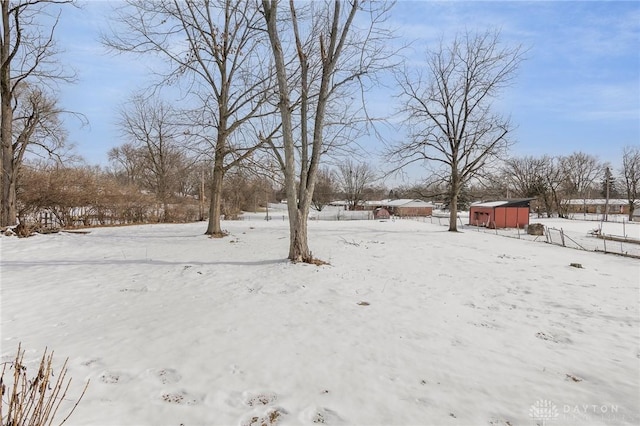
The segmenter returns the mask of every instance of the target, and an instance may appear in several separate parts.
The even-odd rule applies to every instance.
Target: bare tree
[[[333,172],[329,168],[325,167],[319,170],[312,200],[313,205],[316,210],[322,211],[324,207],[332,201],[336,191],[336,186]]]
[[[623,152],[622,171],[622,177],[624,184],[624,189],[629,207],[629,221],[633,221],[633,216],[637,202],[640,197],[640,148],[637,146],[629,146],[624,148]]]
[[[596,157],[582,152],[576,152],[570,155],[560,158],[560,167],[565,178],[565,196],[569,198],[574,197],[589,198],[590,192],[598,178],[603,175],[605,167]]]
[[[49,15],[51,5],[58,4],[72,3],[72,0],[0,0],[0,13],[2,21],[2,37],[0,37],[0,117],[0,162],[1,166],[0,181],[0,226],[14,225],[17,219],[16,198],[16,178],[18,174],[15,170],[16,164],[15,145],[14,116],[21,88],[27,84],[32,87],[49,84],[53,81],[72,81],[73,75],[64,70],[60,62],[56,61],[57,50],[54,39],[54,34],[58,21],[58,17]],[[33,142],[31,138],[23,138],[22,143]]]
[[[350,210],[354,210],[363,202],[366,188],[372,184],[377,178],[373,169],[368,163],[356,163],[350,159],[338,164],[337,178],[338,182],[346,198]]]
[[[224,236],[220,223],[223,178],[226,172],[250,155],[265,140],[255,133],[252,137],[236,137],[252,120],[274,112],[266,107],[270,95],[271,67],[267,55],[261,49],[265,36],[260,24],[261,18],[255,2],[248,0],[126,0],[126,6],[120,9],[116,21],[119,25],[103,43],[119,52],[156,55],[168,62],[169,70],[160,76],[159,86],[178,81],[185,83],[189,94],[198,101],[201,114],[192,116],[192,135],[199,137],[209,145],[213,168],[213,181],[211,188],[209,223],[206,233],[216,237]]]
[[[131,142],[127,142],[121,145],[111,148],[107,153],[109,162],[111,163],[111,169],[113,174],[122,184],[129,185],[137,184],[141,182],[143,171],[144,155],[139,148]]]
[[[363,191],[363,197],[362,195],[363,200],[380,200],[387,197],[389,194],[389,188],[382,184],[378,183],[379,184],[370,184],[365,187]]]
[[[566,217],[567,211],[567,206],[562,204],[562,188],[564,180],[564,174],[560,164],[560,158],[548,156],[543,156],[541,160],[541,169],[543,180],[546,190],[543,195],[543,200],[547,217],[551,217],[554,211],[557,211],[560,217]]]
[[[603,167],[604,167],[604,176],[601,177],[600,184],[600,193],[603,198],[607,198],[607,193],[609,198],[620,198],[624,196],[620,190],[621,188],[616,176],[613,171],[611,166],[609,163],[605,163]]]
[[[518,158],[510,158],[506,160],[503,169],[505,176],[515,191],[515,195],[521,197],[538,197],[544,194],[546,187],[542,172],[544,164],[544,159],[528,156]]]
[[[508,137],[511,127],[510,120],[492,112],[492,100],[512,81],[523,58],[522,47],[501,47],[498,32],[486,32],[475,35],[467,33],[454,39],[448,47],[441,43],[439,50],[427,52],[426,62],[427,76],[420,70],[411,71],[406,70],[397,77],[404,106],[401,110],[406,115],[409,134],[408,141],[399,142],[390,148],[388,154],[400,168],[415,162],[426,162],[435,166],[435,173],[439,173],[441,181],[446,184],[450,192],[450,222],[449,231],[457,231],[457,204],[461,189],[482,170],[505,154],[511,143]]]
[[[387,5],[357,0],[309,3],[303,10],[298,10],[296,2],[290,0],[287,9],[281,12],[279,0],[262,0],[262,6],[276,69],[279,96],[278,107],[282,123],[283,150],[276,150],[275,154],[283,170],[287,196],[290,236],[289,259],[295,262],[315,262],[308,246],[307,221],[317,179],[317,173],[322,155],[331,149],[331,142],[338,140],[338,129],[348,129],[348,123],[356,118],[352,109],[343,102],[341,109],[337,107],[340,96],[344,100],[350,99],[347,95],[360,88],[360,81],[389,65],[388,58],[383,54],[382,41],[388,38],[381,24],[388,10]],[[364,15],[361,21],[367,25],[360,29],[354,22],[357,14]],[[291,50],[283,48],[283,41],[292,40]],[[292,59],[286,56],[289,51],[294,52]],[[332,102],[336,102],[336,108],[330,108]],[[342,112],[335,115],[331,110]],[[329,126],[329,118],[334,125]]]
[[[443,189],[436,183],[432,184],[427,181],[425,182],[415,184],[398,186],[389,191],[388,198],[392,199],[409,198],[431,199],[435,201],[442,201],[442,196],[445,195]]]
[[[9,180],[12,192],[17,191],[14,187],[18,182],[22,166],[27,155],[38,156],[46,158],[52,157],[58,162],[62,162],[64,158],[73,158],[65,150],[67,133],[64,129],[61,116],[67,112],[59,107],[57,99],[37,86],[33,87],[24,83],[15,88],[14,93],[15,99],[12,130],[13,134],[13,140],[11,148],[12,153]]]
[[[184,137],[182,128],[177,122],[177,112],[165,102],[156,98],[146,98],[139,96],[134,96],[131,101],[120,110],[119,126],[123,134],[139,149],[137,158],[141,160],[141,177],[144,181],[144,185],[155,193],[159,202],[163,205],[162,221],[168,221],[170,217],[169,201],[178,192],[179,178],[186,167],[185,148],[180,138]]]

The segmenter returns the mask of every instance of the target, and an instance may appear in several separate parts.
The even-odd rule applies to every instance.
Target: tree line
[[[44,162],[23,164],[17,192],[19,217],[22,222],[43,226],[54,225],[65,227],[133,224],[138,223],[202,221],[208,219],[206,195],[210,193],[213,179],[210,165],[195,162],[190,156],[176,154],[165,167],[155,168],[153,158],[161,153],[150,154],[148,148],[124,144],[109,151],[110,165],[106,168],[83,166],[69,167]],[[463,187],[458,201],[461,209],[467,209],[473,201],[515,198],[534,198],[533,207],[540,215],[566,217],[570,214],[568,200],[597,198],[624,199],[629,203],[629,221],[634,211],[633,195],[639,181],[640,149],[628,148],[624,153],[621,169],[617,170],[589,155],[581,152],[559,157],[542,156],[538,157],[529,156],[506,159],[494,173]],[[404,198],[431,200],[446,208],[450,206],[449,187],[435,181],[389,188],[381,182],[381,176],[370,163],[345,160],[333,168],[325,167],[319,170],[311,206],[319,211],[337,200],[350,210],[361,209],[365,201]],[[238,168],[228,174],[223,184],[221,215],[228,219],[236,219],[243,211],[254,212],[267,210],[267,203],[277,203],[287,198],[283,183],[254,173],[252,168]]]
[[[564,156],[543,155],[538,157],[534,156],[510,157],[500,161],[493,170],[489,170],[467,182],[461,188],[459,200],[463,208],[467,208],[471,202],[482,200],[493,200],[515,198],[533,198],[532,206],[541,215],[549,217],[556,216],[566,218],[570,214],[568,201],[574,199],[623,199],[628,207],[628,217],[631,221],[638,204],[638,190],[640,182],[640,147],[629,146],[623,149],[620,168],[616,168],[592,155],[580,151]],[[437,174],[420,185],[396,189],[397,194],[410,194],[414,197],[439,200],[448,206],[450,190]]]
[[[115,6],[109,19],[112,31],[102,36],[102,44],[113,53],[158,61],[148,87],[142,88],[122,104],[117,123],[125,142],[109,151],[110,170],[73,166],[72,155],[66,151],[64,116],[85,120],[81,112],[69,112],[60,107],[56,97],[56,84],[71,83],[77,77],[59,62],[54,34],[63,8],[77,6],[72,0],[0,0],[3,26],[0,54],[1,129],[0,226],[7,226],[45,206],[68,223],[80,220],[77,213],[62,213],[63,208],[90,210],[96,220],[188,220],[195,216],[208,219],[206,234],[222,238],[221,217],[263,199],[266,204],[277,189],[287,202],[290,244],[288,257],[293,261],[314,262],[307,239],[307,221],[311,205],[320,208],[337,189],[355,209],[367,193],[385,193],[375,179],[419,162],[429,172],[422,186],[395,189],[394,193],[428,194],[446,202],[452,216],[450,231],[456,231],[458,204],[471,191],[507,185],[511,193],[542,198],[545,211],[562,213],[560,195],[586,194],[604,165],[593,165],[588,155],[579,153],[567,157],[507,159],[513,142],[511,120],[496,113],[492,103],[514,80],[526,52],[521,45],[505,45],[497,31],[466,32],[425,51],[421,65],[408,65],[387,24],[393,3],[358,0],[310,2],[265,0],[126,0]],[[393,75],[401,106],[397,111],[405,137],[387,142],[384,158],[389,168],[374,174],[366,161],[359,161],[354,142],[365,136],[380,136],[375,124],[380,120],[367,105],[367,93],[388,75]],[[630,202],[637,198],[637,149],[629,148],[624,157],[623,174]],[[55,160],[46,166],[34,160],[38,156]],[[52,201],[66,191],[71,194],[66,201]]]
[[[174,158],[167,167],[156,169],[151,155],[146,148],[136,148],[128,143],[111,149],[109,153],[110,163],[108,167],[88,166],[67,166],[46,162],[27,162],[23,164],[17,190],[18,206],[17,215],[21,222],[30,223],[36,227],[65,227],[138,224],[142,223],[203,221],[208,219],[208,198],[213,182],[210,164],[196,163],[192,158],[181,156]],[[387,198],[388,188],[378,183],[378,178],[369,164],[344,161],[336,171],[326,167],[318,172],[318,181],[312,203],[315,209],[321,210],[336,200],[346,200],[351,210],[366,200]],[[243,212],[261,212],[268,209],[267,203],[279,203],[287,198],[281,179],[277,181],[255,173],[249,168],[238,168],[229,173],[224,180],[222,192],[221,215],[227,219],[236,219]]]

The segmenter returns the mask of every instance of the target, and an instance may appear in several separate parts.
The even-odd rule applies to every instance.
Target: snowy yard
[[[159,225],[94,229],[86,235],[64,233],[22,239],[1,237],[1,361],[10,362],[20,341],[30,368],[35,368],[45,347],[52,349],[59,364],[69,356],[70,406],[87,379],[92,380],[84,398],[66,425],[294,425],[323,423],[329,425],[629,425],[640,424],[640,264],[638,260],[498,236],[468,229],[454,235],[438,225],[413,221],[309,221],[310,246],[315,256],[331,263],[327,266],[295,265],[285,260],[288,248],[287,221],[265,221],[257,215],[251,220],[222,223],[231,236],[215,240],[202,235],[207,224]]]

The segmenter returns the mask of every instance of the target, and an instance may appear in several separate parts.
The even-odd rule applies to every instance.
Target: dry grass
[[[307,263],[313,264],[317,266],[330,265],[330,263],[317,258],[311,258]]]
[[[4,363],[2,367],[2,374],[0,378],[0,391],[2,400],[0,406],[0,417],[2,426],[41,426],[53,424],[59,409],[66,396],[71,382],[71,377],[66,381],[67,365],[66,359],[55,380],[53,366],[53,352],[47,355],[47,351],[45,348],[36,376],[28,377],[27,368],[23,363],[24,353],[19,344],[15,360],[11,363]],[[87,382],[80,396],[64,419],[58,424],[63,425],[78,405],[85,393],[89,383]],[[12,384],[7,383],[5,379],[5,373],[13,380]]]

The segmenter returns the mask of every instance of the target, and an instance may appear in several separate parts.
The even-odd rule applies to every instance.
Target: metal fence
[[[597,227],[589,232],[569,231],[565,229],[545,226],[545,234],[541,236],[529,235],[525,229],[510,228],[504,229],[494,229],[472,226],[462,222],[468,218],[458,215],[458,229],[491,234],[504,237],[547,243],[574,249],[615,254],[636,258],[640,258],[640,240],[626,236],[626,231],[622,231],[624,235],[602,234]],[[449,216],[435,215],[430,217],[410,219],[438,225],[445,227],[449,227]],[[591,217],[591,221],[596,221],[596,217]],[[624,220],[619,220],[624,228]],[[576,219],[585,220],[580,217],[576,216]]]
[[[494,229],[472,226],[467,224],[468,218],[464,215],[458,215],[458,229],[467,231],[487,233],[503,237],[513,238],[546,243],[574,249],[598,252],[611,253],[626,256],[640,258],[640,241],[635,239],[624,236],[599,233],[597,228],[589,232],[572,231],[560,228],[545,226],[545,234],[541,236],[529,235],[525,229],[514,228],[502,229]],[[366,220],[373,220],[373,213],[369,211],[335,211],[313,212],[309,215],[309,220],[336,221]],[[392,221],[401,220],[410,220],[433,224],[444,227],[449,227],[449,214],[435,214],[427,217],[403,217],[393,216],[388,220]],[[268,220],[287,221],[287,216],[282,211],[274,210],[273,214],[269,214]],[[265,213],[260,215],[243,215],[238,219],[245,220],[267,220]],[[576,219],[584,220],[577,215]]]
[[[309,214],[309,221],[341,221],[364,220],[373,220],[373,212],[369,211],[342,211],[338,212],[335,211],[331,212],[313,212]],[[244,214],[238,217],[238,220],[249,221],[267,220],[270,221],[276,220],[277,221],[286,221],[288,216],[280,211],[273,212],[275,213],[252,215],[248,215]]]
[[[466,230],[493,234],[499,236],[547,243],[573,249],[614,254],[637,258],[640,258],[640,240],[621,235],[603,234],[594,229],[593,231],[587,232],[572,231],[561,228],[549,227],[545,226],[545,233],[541,236],[530,235],[523,229],[492,229],[463,225]]]
[[[621,236],[591,232],[586,235],[582,233],[568,232],[560,228],[546,228],[545,232],[546,242],[553,244],[576,249],[609,253],[627,256],[631,257],[640,258],[640,241],[625,236]]]

